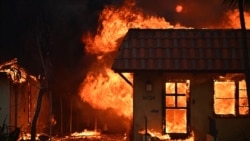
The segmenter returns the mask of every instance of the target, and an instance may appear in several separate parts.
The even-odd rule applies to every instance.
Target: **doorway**
[[[165,86],[164,99],[165,97],[164,106],[164,121],[163,126],[164,134],[168,134],[173,137],[170,138],[184,138],[188,135],[189,131],[188,129],[189,125],[189,119],[188,112],[189,114],[188,98],[189,100],[190,81],[188,80],[174,80],[176,81],[171,81],[165,82]]]

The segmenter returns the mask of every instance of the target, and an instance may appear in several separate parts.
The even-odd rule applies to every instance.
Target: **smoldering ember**
[[[109,141],[233,141],[250,141],[249,87],[250,67],[250,15],[248,2],[245,2],[244,16],[240,16],[240,10],[231,3],[223,3],[216,0],[192,1],[179,0],[175,1],[169,0],[119,0],[47,1],[30,1],[10,2],[6,0],[2,2],[0,66],[0,141],[50,140]],[[246,20],[243,24],[242,17]]]

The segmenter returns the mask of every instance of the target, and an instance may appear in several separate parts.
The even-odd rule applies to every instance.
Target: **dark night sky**
[[[144,9],[153,13],[156,13],[161,16],[165,17],[167,21],[169,21],[173,23],[180,23],[183,25],[193,27],[205,27],[212,24],[218,23],[222,16],[225,7],[221,5],[221,0],[170,0],[137,0],[139,5]],[[176,13],[175,10],[175,6],[179,4],[183,5],[183,12],[181,13]]]
[[[50,65],[48,66],[50,74],[50,82],[55,99],[61,95],[68,95],[72,93],[77,93],[76,90],[77,86],[82,82],[90,64],[95,60],[95,56],[88,55],[84,53],[84,45],[81,40],[82,35],[88,31],[95,32],[98,25],[98,15],[104,7],[104,5],[121,4],[122,0],[46,0],[39,0],[35,1],[31,0],[1,0],[1,35],[0,58],[0,64],[13,58],[18,58],[19,64],[28,70],[32,74],[36,75],[42,73],[42,68],[38,51],[38,44],[36,41],[37,26],[36,21],[39,14],[43,11],[44,18],[43,19],[48,26],[41,25],[42,28],[49,33],[48,47],[42,48],[43,53],[48,55],[50,59]],[[221,5],[219,0],[137,0],[137,6],[141,8],[147,13],[151,13],[165,17],[167,21],[171,22],[172,24],[179,23],[186,26],[195,27],[205,27],[209,25],[218,23],[223,15],[224,9]],[[175,12],[175,6],[180,3],[184,5],[183,12],[179,14]],[[67,98],[64,99],[67,103]]]
[[[98,14],[103,9],[104,5],[121,3],[122,0],[60,0],[47,1],[49,0],[34,2],[30,0],[24,1],[12,0],[14,1],[1,0],[1,55],[0,62],[8,60],[14,57],[18,57],[20,63],[25,64],[33,65],[29,58],[36,58],[37,54],[35,53],[37,49],[28,47],[26,46],[35,46],[36,43],[29,42],[34,39],[36,24],[36,18],[43,7],[47,20],[51,28],[50,31],[50,48],[44,50],[49,50],[51,56],[53,56],[53,62],[68,67],[76,66],[78,61],[84,54],[83,49],[84,46],[81,41],[81,37],[83,33],[90,30],[95,31],[98,23]],[[220,0],[202,0],[204,1],[196,0],[149,0],[137,0],[137,6],[141,8],[146,12],[155,14],[166,18],[166,20],[174,24],[179,23],[186,26],[197,27],[202,27],[219,22],[220,19],[223,13],[223,8],[220,4]],[[183,12],[179,14],[175,12],[175,5],[180,4],[184,5]],[[34,70],[34,72],[39,71],[40,68]],[[39,57],[38,59],[32,60],[33,61],[39,61]]]
[[[37,32],[37,26],[36,22],[37,18],[42,13],[45,25],[40,25],[42,31],[49,31],[44,33],[49,33],[47,46],[42,48],[43,54],[49,54],[50,61],[49,70],[52,77],[52,83],[57,83],[53,81],[63,78],[75,85],[83,79],[88,67],[95,58],[95,56],[89,56],[84,53],[84,45],[81,40],[83,34],[89,31],[94,32],[97,30],[99,13],[101,12],[105,5],[120,5],[124,0],[41,0],[34,1],[30,0],[1,0],[1,36],[0,59],[0,63],[11,59],[15,57],[18,58],[19,64],[25,67],[30,72],[35,75],[40,74],[42,71],[41,63],[38,51]],[[218,23],[221,18],[224,11],[219,0],[153,0],[137,0],[137,6],[143,9],[145,13],[149,13],[163,17],[172,24],[180,23],[185,26],[194,27],[205,27],[212,24]],[[182,13],[175,13],[175,6],[178,4],[182,4],[184,8]],[[60,85],[64,88],[68,84],[61,83]],[[72,74],[82,74],[80,77]],[[68,92],[72,90],[64,90]]]
[[[122,3],[122,0],[55,0],[51,1],[47,0],[39,0],[35,2],[31,0],[22,1],[15,0],[11,1],[5,0],[1,0],[1,38],[0,63],[13,58],[13,57],[17,57],[21,65],[23,65],[34,74],[38,74],[41,70],[41,66],[38,65],[40,61],[39,55],[37,49],[37,43],[35,42],[36,22],[37,17],[42,10],[45,11],[45,21],[50,28],[49,31],[50,35],[49,46],[43,51],[50,53],[52,64],[61,69],[61,67],[66,69],[71,68],[78,67],[80,63],[84,63],[84,52],[83,50],[84,46],[81,40],[81,36],[88,31],[95,31],[98,24],[98,16],[105,5],[118,4]],[[141,8],[146,12],[155,14],[167,18],[165,19],[173,24],[180,23],[183,25],[193,27],[205,27],[214,23],[218,23],[222,16],[223,12],[223,8],[220,3],[220,0],[165,0],[137,0],[137,6]],[[183,12],[179,14],[175,12],[175,5],[180,4],[184,5]]]

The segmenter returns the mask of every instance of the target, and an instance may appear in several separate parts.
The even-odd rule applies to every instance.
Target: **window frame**
[[[170,81],[166,81],[164,82],[163,101],[163,134],[167,134],[170,135],[171,139],[181,139],[179,138],[185,139],[191,134],[190,127],[191,123],[190,122],[190,108],[189,99],[190,83],[190,79],[189,81],[188,92],[186,92],[188,95],[182,93],[178,93],[178,83],[186,83],[187,85],[187,80],[172,80]],[[168,109],[185,110],[186,114],[186,133],[182,133],[166,132],[166,110]],[[166,83],[174,83],[174,93],[167,93],[166,90]],[[170,106],[167,106],[166,101],[166,100],[168,96],[170,97],[174,97],[174,105]],[[185,97],[186,99],[186,101],[185,106],[180,106],[178,105],[178,101],[180,97]]]
[[[221,82],[225,82],[229,81],[234,82],[235,87],[234,98],[231,99],[234,99],[234,104],[233,104],[235,112],[235,114],[229,114],[231,113],[225,114],[217,114],[215,111],[215,98],[213,97],[213,113],[214,117],[236,118],[240,118],[249,117],[250,110],[249,109],[249,104],[248,102],[248,106],[240,106],[239,103],[240,105],[239,99],[240,101],[240,96],[239,91],[242,90],[247,91],[247,88],[243,89],[240,89],[239,86],[239,82],[244,80],[214,80],[213,87],[214,92],[213,95],[214,97],[215,95],[215,81]],[[248,113],[246,114],[240,114],[240,110],[238,109],[241,107],[248,107]],[[245,98],[248,100],[248,99],[246,96]],[[225,98],[224,99],[228,99],[229,98]],[[223,99],[223,98],[221,98],[219,99]]]

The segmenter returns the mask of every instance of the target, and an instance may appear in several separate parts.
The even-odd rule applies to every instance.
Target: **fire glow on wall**
[[[114,110],[117,115],[131,119],[133,110],[132,100],[132,88],[117,74],[110,70],[114,57],[114,55],[127,32],[131,28],[157,28],[161,29],[172,28],[186,28],[179,25],[172,25],[163,18],[145,14],[142,10],[136,8],[134,2],[126,2],[123,6],[118,9],[116,7],[108,6],[104,9],[99,17],[100,25],[97,31],[97,34],[90,33],[83,36],[83,41],[86,45],[86,52],[96,56],[96,62],[92,64],[91,68],[87,75],[87,78],[83,81],[81,86],[79,89],[82,100],[88,102],[93,107],[97,109],[102,109],[104,110],[110,108]],[[183,91],[187,91],[187,84],[178,84],[166,83],[167,90],[165,91],[170,93],[168,96],[166,93],[166,102],[169,107],[177,106],[184,107],[187,105],[180,103],[189,98],[187,93]],[[221,24],[219,28],[239,28],[239,20],[236,20],[237,11],[229,11],[226,16],[230,19],[227,25]],[[186,122],[184,118],[180,124],[184,124],[184,127],[180,129],[174,127],[170,129],[171,125],[167,125],[166,132],[186,132]],[[182,91],[183,97],[177,97],[169,90],[175,86],[178,88],[183,87]],[[175,116],[177,118],[179,114],[185,117],[186,113],[185,108],[180,110],[180,112],[173,111],[171,108],[166,110],[166,112],[172,112]],[[128,79],[133,83],[133,78],[132,74],[125,74]],[[153,86],[146,86],[147,90],[153,89]],[[166,120],[171,120],[171,117],[166,117]],[[182,90],[177,89],[179,93]],[[177,119],[173,119],[174,122]],[[173,125],[178,123],[172,123]]]

